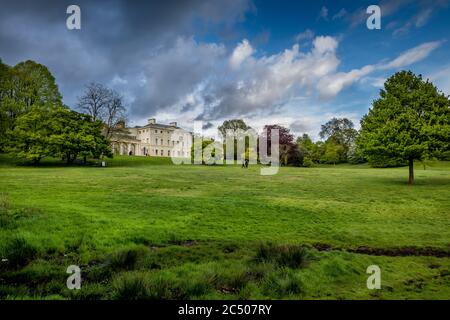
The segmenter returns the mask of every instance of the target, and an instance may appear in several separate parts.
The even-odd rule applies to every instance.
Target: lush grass
[[[371,250],[410,247],[410,251],[418,250],[444,253],[450,251],[450,163],[428,162],[425,169],[420,162],[416,166],[416,186],[407,186],[407,168],[373,169],[365,165],[345,165],[314,168],[282,168],[276,176],[260,176],[258,166],[242,169],[238,166],[173,166],[167,158],[119,157],[108,161],[108,168],[84,166],[64,167],[49,158],[41,167],[17,166],[5,156],[0,156],[0,256],[14,259],[0,265],[0,298],[143,298],[147,299],[212,298],[308,298],[425,298],[448,299],[450,295],[450,258],[430,256],[400,257],[376,256],[356,253],[361,246]],[[75,292],[65,289],[66,267],[71,264],[81,265],[85,281],[82,290]],[[382,290],[371,291],[366,288],[366,267],[372,264],[378,264],[382,271]],[[314,247],[332,249],[318,252]]]

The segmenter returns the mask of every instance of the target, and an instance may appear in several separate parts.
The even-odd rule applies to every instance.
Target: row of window
[[[155,138],[155,144],[158,145],[158,144],[162,146],[164,145],[163,140],[164,139],[161,139]],[[173,141],[167,140],[167,146],[171,146],[169,145],[175,146],[175,141],[171,140]],[[147,137],[146,142],[149,143],[149,138],[148,139]],[[180,141],[176,141],[177,145],[181,142]],[[182,142],[182,147],[184,147],[184,142]],[[160,140],[160,144],[158,143]]]
[[[170,157],[171,155],[171,150],[167,150],[167,153],[164,152],[164,150],[160,150],[160,152],[158,149],[154,150],[155,155],[166,156]],[[176,157],[177,156],[189,156],[189,152],[177,151]],[[173,152],[172,155],[174,155]]]
[[[149,132],[149,129],[145,129],[143,130],[139,130],[138,132],[139,134],[147,132]],[[158,134],[158,130],[154,130],[156,134],[157,132]],[[163,132],[161,129],[160,131],[161,135]],[[170,131],[167,131],[168,134],[170,134]]]

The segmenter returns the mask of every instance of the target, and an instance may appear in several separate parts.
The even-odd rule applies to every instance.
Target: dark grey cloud
[[[55,76],[66,103],[74,107],[76,99],[82,92],[85,84],[94,81],[115,87],[130,100],[132,117],[145,117],[159,108],[173,104],[180,97],[192,90],[211,66],[212,60],[207,57],[221,54],[224,49],[219,46],[197,45],[192,36],[202,30],[213,32],[220,30],[231,30],[235,24],[244,19],[246,14],[254,9],[250,0],[216,0],[210,1],[194,0],[136,1],[114,0],[110,1],[62,0],[50,0],[34,1],[20,0],[12,1],[0,0],[0,59],[11,65],[30,58],[46,65]],[[71,3],[81,6],[82,22],[81,30],[66,30],[66,9]],[[192,56],[181,56],[187,52],[177,51],[177,46],[181,41],[185,47],[193,46]]]

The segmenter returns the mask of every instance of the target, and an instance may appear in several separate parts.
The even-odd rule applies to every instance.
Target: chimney
[[[156,123],[156,119],[155,118],[151,118],[149,119],[148,120],[148,124],[155,124]]]
[[[173,127],[177,127],[177,122],[170,122],[169,125]]]

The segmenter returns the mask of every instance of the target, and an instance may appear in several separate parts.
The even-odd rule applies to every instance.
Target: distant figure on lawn
[[[242,168],[248,168],[249,161],[250,160],[246,159],[242,162]]]

